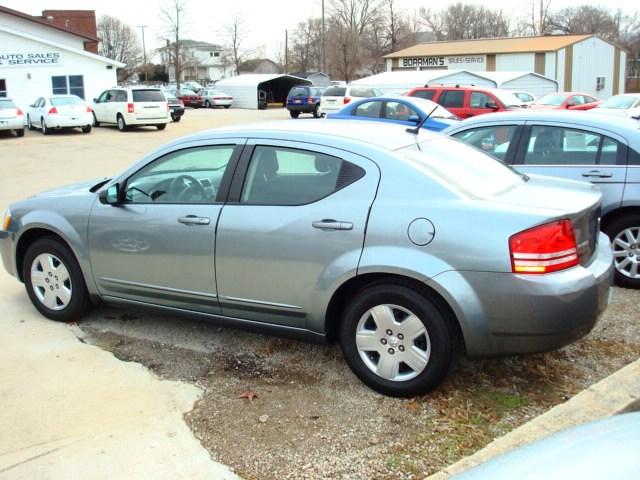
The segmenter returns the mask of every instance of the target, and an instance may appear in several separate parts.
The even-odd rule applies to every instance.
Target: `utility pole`
[[[285,74],[288,74],[288,31],[289,30],[285,29]]]
[[[145,82],[149,81],[148,80],[147,68],[146,53],[145,38],[144,29],[149,26],[147,25],[138,25],[138,28],[141,28],[142,33],[143,55],[143,67],[145,79]]]
[[[322,57],[321,62],[322,72],[326,74],[326,61],[325,38],[325,4],[324,0],[322,0],[322,31],[321,48],[322,52],[321,53]]]

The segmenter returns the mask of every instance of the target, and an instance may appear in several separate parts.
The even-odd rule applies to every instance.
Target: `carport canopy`
[[[218,81],[215,87],[233,96],[234,100],[233,106],[237,108],[247,108],[254,109],[259,107],[258,103],[258,99],[263,91],[267,103],[279,103],[284,105],[289,91],[293,86],[302,85],[312,85],[312,81],[286,74],[246,74]]]

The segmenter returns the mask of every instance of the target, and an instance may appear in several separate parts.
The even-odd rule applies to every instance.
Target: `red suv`
[[[516,110],[527,106],[510,91],[469,86],[437,86],[427,87],[417,87],[409,91],[407,95],[431,100],[441,105],[462,119],[482,114],[510,110]]]

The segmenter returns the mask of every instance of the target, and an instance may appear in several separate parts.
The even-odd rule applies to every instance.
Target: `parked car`
[[[541,97],[536,100],[531,104],[530,108],[538,110],[589,110],[594,108],[599,105],[602,101],[588,94],[576,92],[559,92],[547,94]]]
[[[640,119],[640,94],[636,93],[626,93],[628,94],[614,95],[590,111],[594,113],[598,113],[614,115],[633,118],[637,120]]]
[[[83,133],[90,133],[92,128],[93,118],[93,113],[91,107],[84,102],[81,98],[75,95],[53,95],[46,97],[41,97],[28,107],[27,112],[27,125],[30,131],[38,127],[45,136],[55,129],[80,128]]]
[[[286,101],[286,107],[289,113],[292,118],[298,118],[301,113],[310,113],[316,118],[321,117],[320,108],[321,97],[325,89],[321,87],[316,87],[304,85],[300,85],[292,87],[288,94]]]
[[[438,103],[457,116],[463,119],[482,114],[510,110],[517,110],[526,107],[525,103],[509,91],[471,86],[432,86],[430,87],[417,87],[409,91],[407,95],[430,100]]]
[[[332,86],[325,89],[321,96],[319,111],[321,115],[325,115],[329,113],[336,112],[343,108],[347,104],[353,100],[364,98],[368,98],[382,95],[381,91],[375,88],[371,87],[352,85],[344,85],[342,86]]]
[[[448,371],[460,341],[469,357],[536,352],[560,347],[586,334],[594,325],[608,301],[613,258],[607,237],[597,231],[601,194],[592,184],[537,176],[525,177],[473,148],[432,132],[409,133],[404,126],[326,120],[322,122],[270,122],[259,125],[210,130],[171,142],[112,179],[67,186],[10,205],[0,232],[0,255],[8,272],[22,281],[33,304],[45,317],[61,321],[79,320],[87,311],[92,299],[192,315],[237,326],[251,326],[307,338],[338,340],[350,367],[363,382],[381,393],[409,397],[434,389]]]
[[[172,120],[175,122],[179,122],[184,114],[185,108],[183,102],[178,99],[171,91],[165,90],[164,93],[167,100],[168,106]]]
[[[180,101],[182,101],[185,107],[188,106],[196,109],[202,107],[204,103],[203,97],[192,90],[185,88],[181,88],[180,90],[176,90],[175,94]]]
[[[233,98],[231,95],[216,89],[203,89],[199,91],[199,95],[202,97],[203,101],[202,105],[207,108],[219,107],[223,107],[227,109],[231,107],[233,102]]]
[[[21,109],[18,108],[10,98],[3,97],[5,98],[0,98],[0,130],[9,130],[14,132],[17,137],[24,137],[24,115]]]
[[[524,91],[518,91],[508,90],[526,105],[530,105],[535,101],[536,97],[532,93]]]
[[[170,119],[170,114],[167,100],[161,89],[152,87],[118,87],[103,91],[99,97],[93,100],[94,124],[97,128],[101,124],[116,124],[120,131],[125,131],[131,126],[154,126],[159,130],[164,130]]]
[[[422,128],[434,131],[440,131],[458,122],[457,117],[443,107],[431,101],[413,97],[373,97],[375,98],[364,99],[351,103],[336,113],[330,113],[326,118],[342,120],[363,120],[392,123],[413,127],[419,124],[429,115]]]
[[[619,286],[640,288],[640,132],[637,121],[585,112],[529,111],[519,113],[505,113],[465,120],[443,132],[493,155],[523,173],[555,176],[575,180],[588,180],[597,185],[603,194],[601,228],[610,237],[614,253],[616,270],[615,281]]]
[[[598,480],[606,478],[614,478],[618,480],[637,480],[640,476],[640,462],[637,455],[640,450],[640,412],[617,415],[572,428],[559,432],[530,444],[522,446],[492,459],[463,473],[449,477],[453,480],[500,480],[525,479],[566,480],[570,478],[584,480]]]

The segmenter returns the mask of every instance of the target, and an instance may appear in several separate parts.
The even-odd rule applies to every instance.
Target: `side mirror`
[[[416,115],[411,115],[410,117],[409,115],[408,122],[410,122],[416,124],[420,123],[420,118]]]
[[[494,110],[498,110],[499,108],[496,102],[491,100],[486,102],[485,107],[486,108]]]
[[[99,199],[101,203],[111,205],[118,205],[120,202],[120,184],[115,184],[110,186],[106,189],[101,191],[99,194]]]

